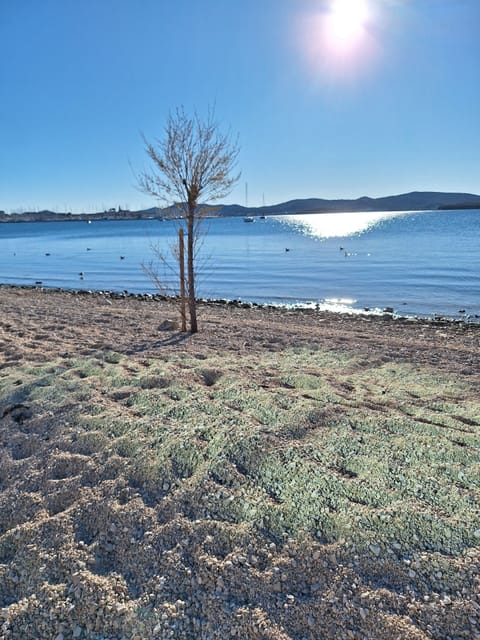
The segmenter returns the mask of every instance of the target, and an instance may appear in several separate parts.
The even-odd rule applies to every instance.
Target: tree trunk
[[[190,319],[190,332],[193,334],[198,332],[198,328],[196,310],[195,285],[194,254],[194,231],[195,207],[189,204],[189,208],[187,220],[187,263],[188,285],[188,296]]]
[[[187,332],[186,321],[186,296],[185,273],[184,240],[184,232],[183,227],[179,227],[179,245],[178,251],[179,259],[180,291],[180,304],[181,326],[181,332]]]

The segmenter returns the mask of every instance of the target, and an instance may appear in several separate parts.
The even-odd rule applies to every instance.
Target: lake
[[[212,218],[202,222],[203,236],[198,258],[198,297],[217,299],[222,298],[265,303],[311,306],[342,311],[359,312],[366,309],[376,313],[390,306],[399,315],[466,317],[478,321],[480,314],[480,210],[454,211],[343,213],[273,216],[247,223],[241,218]],[[140,220],[136,221],[115,221],[0,224],[0,283],[77,289],[126,291],[134,293],[153,293],[156,289],[141,267],[155,258],[154,245],[166,260],[160,261],[159,274],[167,285],[175,282],[171,249],[176,237],[178,224],[174,221]]]

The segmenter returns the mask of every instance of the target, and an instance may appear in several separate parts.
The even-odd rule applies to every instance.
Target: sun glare
[[[359,39],[363,36],[368,21],[369,15],[368,6],[366,0],[333,0],[330,11],[327,17],[327,23],[326,25],[327,35],[334,46],[345,47],[349,47],[354,46]]]
[[[370,68],[378,49],[377,39],[380,27],[381,15],[379,0],[326,0],[319,5],[318,11],[304,15],[299,33],[301,46],[308,59],[310,68],[318,76],[342,79],[359,77],[359,72]]]

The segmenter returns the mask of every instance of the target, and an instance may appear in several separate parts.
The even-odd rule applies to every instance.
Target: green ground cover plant
[[[4,446],[0,477],[0,573],[5,579],[1,607],[15,601],[16,585],[8,577],[16,561],[31,577],[23,586],[27,599],[51,593],[72,578],[62,554],[76,539],[95,578],[88,588],[107,591],[120,576],[137,599],[156,578],[146,553],[136,558],[132,549],[141,542],[155,548],[156,527],[175,527],[180,540],[187,521],[211,531],[202,538],[204,560],[222,563],[241,548],[252,549],[247,562],[257,577],[268,569],[271,593],[282,592],[274,576],[288,570],[267,549],[297,549],[296,562],[302,563],[302,549],[335,556],[330,562],[363,563],[358,571],[367,587],[401,590],[409,583],[420,593],[453,598],[460,588],[456,569],[480,543],[480,406],[476,389],[463,378],[407,363],[371,362],[345,352],[304,347],[239,355],[233,360],[220,353],[203,357],[185,351],[147,359],[109,352],[2,370],[0,377],[0,401]],[[52,544],[59,558],[55,569],[44,560],[46,581],[31,576],[42,575],[41,561],[26,556],[19,560],[18,532],[46,515],[62,523]],[[162,613],[134,602],[122,629],[160,624]],[[119,542],[110,527],[117,519],[131,541]],[[93,507],[75,500],[100,490]],[[38,532],[29,534],[31,541],[43,539]],[[85,629],[83,637],[101,637]],[[221,585],[227,580],[223,563]],[[108,638],[123,638],[112,630]],[[12,507],[13,487],[17,493]]]

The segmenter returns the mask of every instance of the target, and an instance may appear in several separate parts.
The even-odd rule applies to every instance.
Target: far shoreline
[[[182,219],[182,216],[171,216],[163,214],[145,214],[141,212],[129,212],[116,215],[95,212],[74,214],[59,212],[48,212],[48,215],[36,214],[32,212],[5,214],[0,212],[0,224],[54,223],[59,222],[73,223],[80,222],[90,223],[95,222],[126,222],[156,220],[161,222]],[[298,215],[315,215],[357,213],[414,213],[447,212],[480,211],[480,205],[460,205],[456,206],[444,205],[428,208],[405,208],[359,209],[346,207],[341,209],[330,208],[310,210],[303,210],[264,212],[260,210],[244,208],[241,212],[235,214],[227,213],[208,214],[202,217],[203,219],[222,218],[241,218],[245,216],[252,216],[253,218]]]

